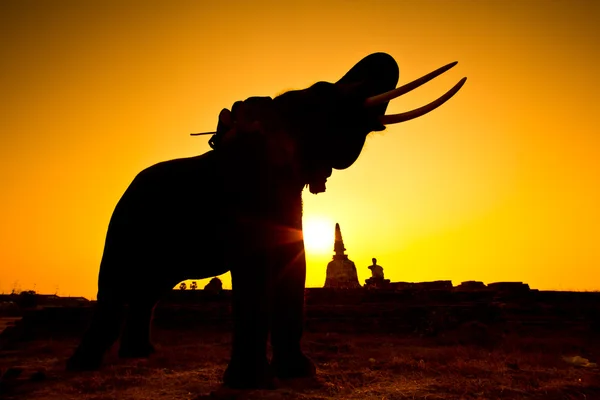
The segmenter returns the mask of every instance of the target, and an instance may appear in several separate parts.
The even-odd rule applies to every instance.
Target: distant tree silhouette
[[[32,308],[36,306],[37,304],[37,296],[35,291],[33,290],[29,290],[25,291],[22,291],[19,293],[17,302],[20,307],[25,308]]]
[[[251,97],[219,112],[216,131],[209,141],[212,150],[202,155],[163,162],[150,167],[136,176],[116,206],[109,224],[98,280],[97,309],[90,327],[68,364],[70,370],[98,369],[106,352],[119,337],[123,319],[126,323],[121,335],[119,355],[123,357],[146,357],[154,351],[150,338],[150,324],[154,307],[162,295],[184,280],[209,278],[231,272],[234,328],[231,359],[224,376],[224,384],[237,388],[273,388],[276,377],[282,379],[313,376],[316,372],[315,364],[301,350],[303,325],[306,264],[302,234],[302,192],[305,186],[313,194],[324,192],[333,169],[344,170],[357,161],[369,132],[384,130],[386,125],[416,118],[440,106],[460,89],[464,79],[443,96],[426,106],[402,114],[384,115],[389,101],[427,82],[455,65],[450,64],[397,89],[399,71],[396,62],[389,54],[376,53],[363,58],[336,83],[318,82],[306,89],[286,92],[276,97]],[[272,360],[267,360],[267,342],[271,338]],[[131,284],[141,279],[142,283],[129,290]]]
[[[18,280],[15,280],[12,287],[11,292],[12,295],[18,294],[21,292],[21,288]]]
[[[207,285],[205,285],[204,290],[205,291],[215,294],[220,294],[223,289],[221,280],[217,277],[215,277],[211,279]]]

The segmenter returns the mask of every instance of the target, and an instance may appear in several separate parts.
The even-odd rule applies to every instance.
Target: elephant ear
[[[252,97],[242,101],[238,101],[233,105],[231,110],[223,109],[220,114],[216,133],[211,140],[220,154],[221,167],[227,182],[239,192],[260,192],[284,182],[299,181],[300,172],[296,160],[296,146],[290,135],[286,132],[285,127],[273,106],[273,100],[269,97]]]
[[[374,53],[362,59],[355,65],[339,80],[334,84],[342,91],[351,91],[353,96],[363,99],[394,89],[398,83],[399,75],[399,68],[393,57],[385,53]],[[339,134],[344,136],[336,139],[337,155],[332,161],[333,168],[341,170],[347,168],[355,162],[363,148],[367,136],[370,132],[384,130],[385,126],[378,122],[378,117],[384,115],[389,102],[385,102],[368,109],[365,120],[373,122],[370,124],[354,126]]]

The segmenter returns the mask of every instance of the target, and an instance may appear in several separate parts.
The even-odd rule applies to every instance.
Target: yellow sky
[[[278,94],[287,89],[306,87],[319,80],[336,81],[356,62],[371,52],[384,51],[397,58],[402,84],[456,59],[460,64],[441,77],[390,105],[388,112],[402,112],[432,101],[465,75],[469,81],[453,100],[425,117],[390,127],[384,134],[372,134],[359,160],[349,170],[333,172],[326,193],[315,196],[304,192],[305,216],[327,220],[341,225],[348,254],[357,266],[361,282],[370,276],[371,257],[377,257],[391,281],[453,280],[524,281],[539,289],[600,290],[600,181],[599,82],[600,3],[589,1],[277,1],[182,2],[60,1],[14,1],[0,2],[0,180],[0,291],[35,289],[40,292],[95,297],[97,276],[107,225],[114,206],[137,172],[159,161],[203,153],[209,149],[206,137],[192,138],[187,133],[214,130],[220,109],[251,96]],[[329,253],[308,252],[308,286],[323,286],[326,263],[332,258]]]

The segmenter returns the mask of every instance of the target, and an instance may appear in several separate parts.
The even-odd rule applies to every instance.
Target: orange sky
[[[191,138],[188,133],[215,129],[218,111],[250,96],[278,94],[287,89],[304,88],[319,80],[336,81],[356,62],[371,52],[384,51],[397,58],[402,84],[456,59],[459,66],[390,106],[388,112],[403,112],[432,101],[465,75],[469,81],[453,100],[425,117],[388,128],[383,134],[372,134],[359,160],[349,170],[333,172],[326,193],[315,196],[304,192],[305,218],[323,218],[341,225],[348,254],[357,266],[361,282],[371,275],[366,267],[375,256],[392,281],[454,280],[523,281],[538,289],[600,290],[600,147],[599,116],[600,3],[589,1],[302,1],[156,2],[15,0],[0,2],[0,180],[0,292],[18,289],[95,298],[97,274],[107,225],[114,206],[135,175],[145,167],[167,159],[199,154],[208,150],[207,137]],[[309,252],[307,286],[322,286],[329,252]]]

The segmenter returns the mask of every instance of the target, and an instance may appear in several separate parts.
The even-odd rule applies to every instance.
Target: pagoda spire
[[[344,254],[344,253],[346,249],[343,242],[341,231],[339,224],[340,223],[336,223],[335,228],[335,234],[334,251],[335,253],[333,257],[334,260],[343,260],[348,258],[348,256]]]

